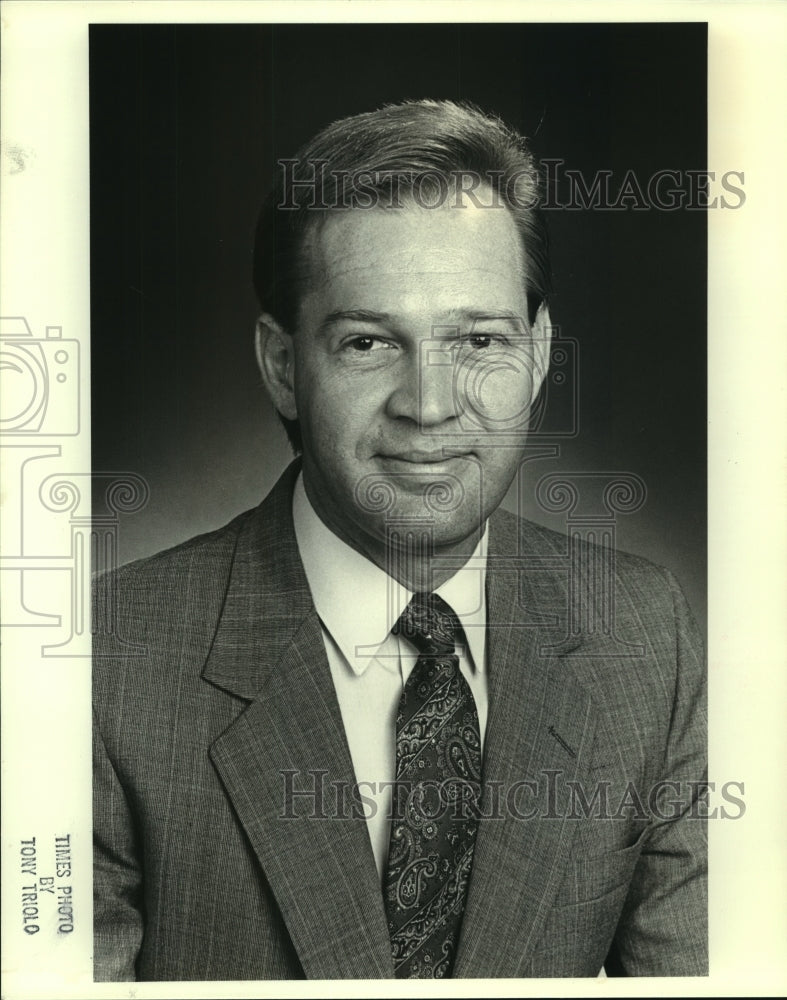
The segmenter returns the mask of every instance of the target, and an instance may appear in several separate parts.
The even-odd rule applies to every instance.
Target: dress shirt
[[[390,633],[413,594],[371,561],[341,540],[325,525],[311,506],[300,475],[294,491],[293,516],[296,539],[314,604],[321,621],[324,642],[360,794],[363,798],[368,830],[380,879],[387,865],[390,829],[391,788],[396,768],[395,721],[401,694],[419,654],[405,638]],[[486,564],[487,528],[467,563],[435,591],[453,608],[463,627],[468,643],[457,643],[458,662],[476,701],[483,752],[488,703],[486,660]]]

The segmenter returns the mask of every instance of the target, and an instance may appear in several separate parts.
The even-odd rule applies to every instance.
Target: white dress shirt
[[[323,637],[359,790],[364,800],[368,831],[381,880],[387,863],[390,829],[391,786],[396,770],[395,720],[403,687],[418,657],[415,648],[406,640],[390,632],[413,594],[364,556],[343,542],[323,523],[310,504],[300,475],[294,491],[293,516],[297,543],[317,613],[321,619]],[[486,603],[485,592],[487,529],[466,564],[436,590],[457,614],[467,638],[467,645],[457,644],[458,662],[473,694],[477,708],[483,750],[488,704],[486,661]]]

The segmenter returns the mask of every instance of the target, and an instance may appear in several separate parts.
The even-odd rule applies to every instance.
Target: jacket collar
[[[293,487],[299,471],[299,462],[295,461],[287,468],[271,492],[259,506],[248,513],[240,525],[232,560],[228,570],[228,584],[216,631],[202,674],[205,680],[230,693],[251,700],[259,692],[292,643],[294,637],[314,608],[295,539],[291,509]]]

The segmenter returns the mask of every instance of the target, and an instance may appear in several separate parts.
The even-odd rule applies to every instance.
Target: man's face
[[[289,344],[294,354],[294,405],[302,428],[304,482],[312,504],[324,523],[356,548],[384,566],[391,529],[430,534],[436,552],[470,554],[486,520],[503,499],[517,471],[525,439],[528,410],[543,377],[547,354],[545,309],[532,330],[528,327],[522,253],[516,228],[507,210],[452,205],[431,210],[412,205],[398,209],[353,210],[329,217],[311,240],[309,286],[301,302],[298,327]]]

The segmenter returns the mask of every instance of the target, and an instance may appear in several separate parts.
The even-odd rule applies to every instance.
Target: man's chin
[[[373,525],[366,521],[368,534],[373,534],[377,544],[382,544],[391,552],[417,552],[422,558],[453,550],[471,551],[480,536],[485,520],[475,508],[469,509],[464,504],[460,509],[439,510],[439,503],[445,503],[447,507],[453,498],[449,495],[439,495],[436,488],[429,505],[422,503],[407,504],[401,503],[384,517],[374,519]]]
[[[359,480],[355,490],[355,504],[363,514],[382,515],[388,520],[400,522],[410,519],[415,522],[451,520],[455,517],[472,522],[472,517],[479,517],[480,473],[477,464],[467,457],[451,457],[439,462],[420,462],[394,458],[386,459]],[[468,513],[458,513],[468,507]]]

